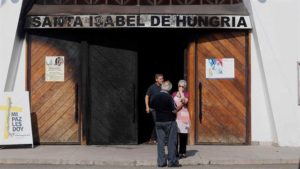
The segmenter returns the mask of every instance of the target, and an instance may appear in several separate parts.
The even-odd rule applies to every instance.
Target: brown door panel
[[[196,143],[201,144],[245,144],[247,141],[247,99],[248,95],[247,90],[247,56],[247,38],[246,40],[247,33],[243,32],[225,31],[223,32],[209,32],[201,34],[196,44],[196,82],[199,87],[196,94],[198,102],[197,111],[199,114],[196,124]],[[209,58],[234,58],[235,68],[235,78],[231,79],[206,79],[206,65],[205,61]]]
[[[34,142],[42,144],[80,144],[80,125],[78,119],[78,89],[77,85],[80,79],[78,68],[79,68],[80,43],[71,41],[47,37],[44,36],[30,35],[29,46],[29,85],[31,96],[31,107],[33,119],[34,137]],[[45,80],[45,62],[46,56],[64,56],[64,82],[50,82]]]

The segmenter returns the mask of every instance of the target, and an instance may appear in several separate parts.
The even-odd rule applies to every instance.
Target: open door
[[[89,45],[89,100],[90,120],[88,144],[98,145],[121,144],[138,144],[137,129],[137,122],[136,103],[137,91],[136,87],[137,81],[137,52],[132,50],[108,47],[97,45]]]
[[[195,43],[195,65],[195,80],[196,85],[195,95],[197,119],[196,124],[196,137],[195,139],[197,144],[247,144],[249,141],[249,106],[249,97],[248,66],[249,62],[248,49],[249,45],[248,38],[248,32],[244,31],[211,31],[211,32],[203,32]],[[225,74],[232,71],[233,76]]]

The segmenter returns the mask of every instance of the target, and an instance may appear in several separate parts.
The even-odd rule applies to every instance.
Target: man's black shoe
[[[188,157],[185,155],[187,154],[179,154],[179,157],[180,159]]]
[[[181,167],[183,165],[179,164],[172,164],[168,165],[168,167]]]

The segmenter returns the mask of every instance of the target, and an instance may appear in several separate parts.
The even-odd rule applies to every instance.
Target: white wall
[[[300,108],[297,103],[298,94],[297,83],[297,61],[300,61],[300,16],[298,12],[300,8],[299,0],[244,0],[246,6],[251,14],[253,26],[254,26],[252,37],[252,63],[251,71],[252,79],[252,91],[251,95],[252,103],[252,141],[267,142],[272,142],[277,143],[281,146],[300,146]]]
[[[16,36],[18,22],[23,0],[0,0],[0,59],[1,57],[0,66],[0,91],[12,91],[16,85],[15,90],[19,90],[24,91],[25,89],[25,49],[22,49],[24,42],[24,40]],[[18,82],[18,84],[15,83]]]

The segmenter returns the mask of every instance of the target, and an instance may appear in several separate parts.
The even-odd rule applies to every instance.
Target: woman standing
[[[178,83],[178,91],[173,93],[173,96],[172,94],[175,104],[176,102],[178,113],[177,111],[177,116],[176,121],[178,126],[179,144],[179,158],[185,158],[186,156],[186,150],[188,135],[189,130],[190,126],[190,118],[189,113],[187,108],[188,98],[188,94],[185,90],[187,85],[187,82],[184,80],[180,80]]]

